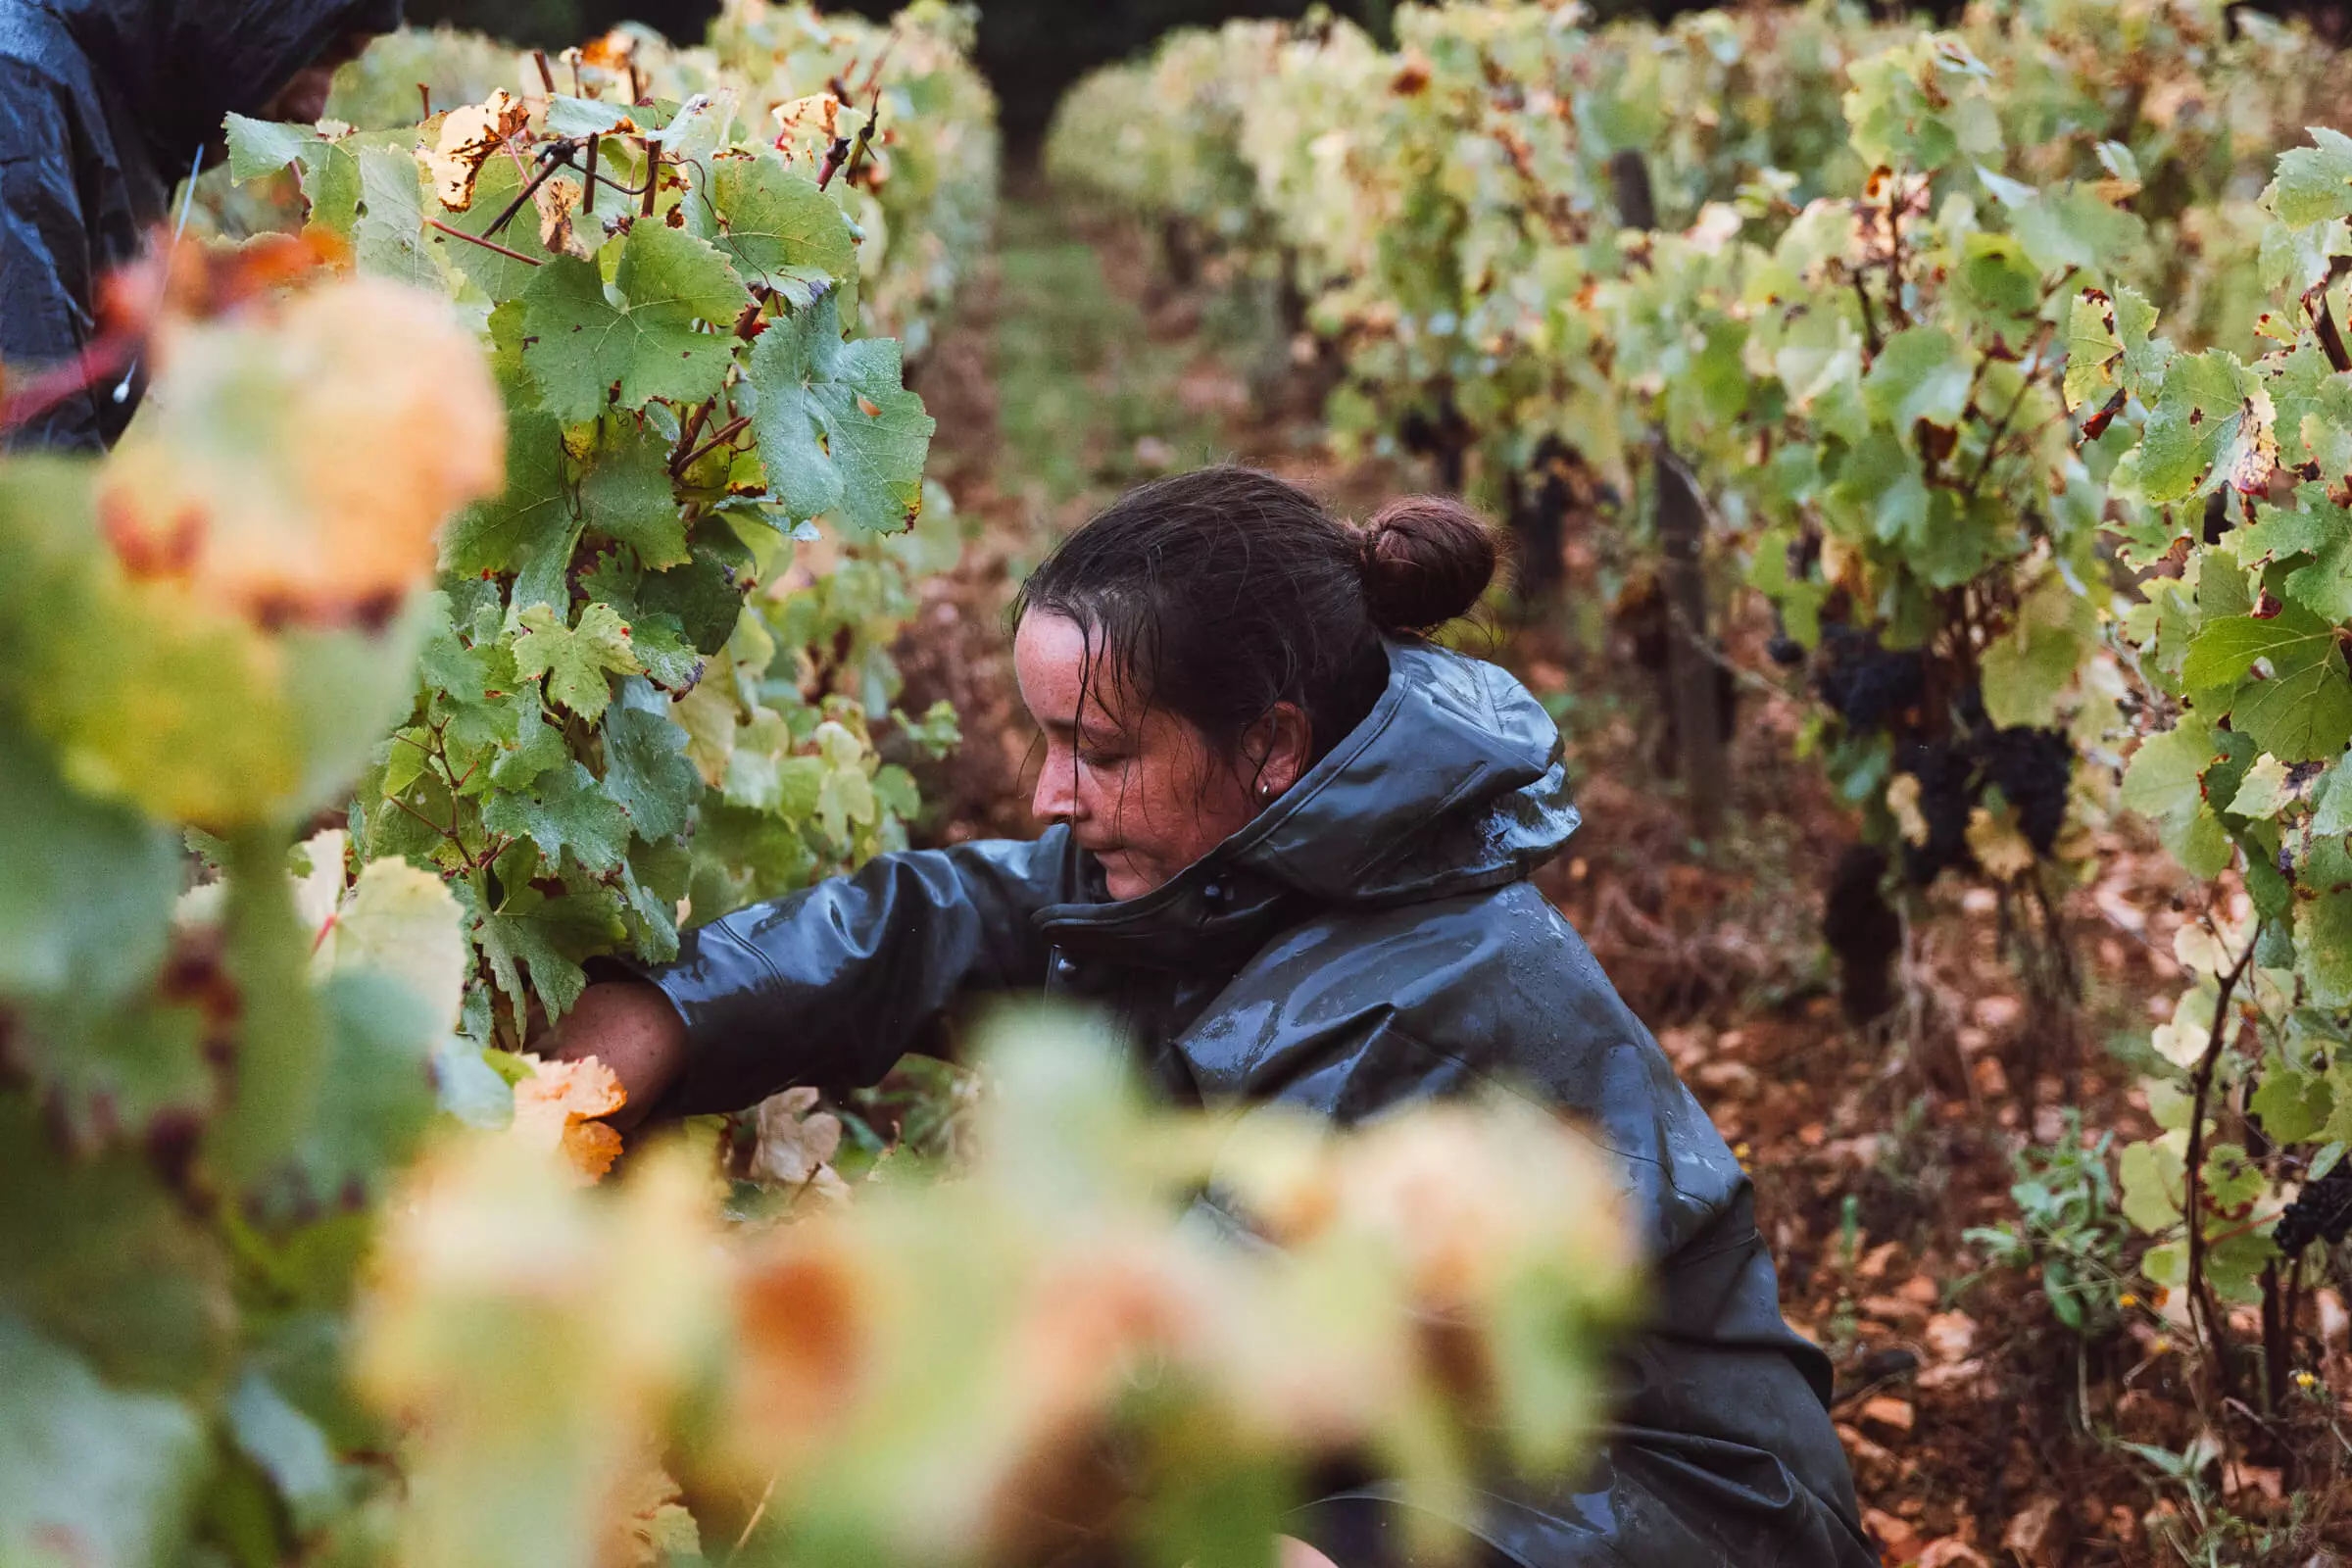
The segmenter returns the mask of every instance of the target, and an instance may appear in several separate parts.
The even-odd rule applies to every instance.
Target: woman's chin
[[[1159,879],[1143,874],[1127,866],[1104,863],[1106,893],[1113,902],[1122,902],[1141,897],[1159,885]]]

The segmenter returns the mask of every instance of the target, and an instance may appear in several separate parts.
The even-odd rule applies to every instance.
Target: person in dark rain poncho
[[[1068,538],[1021,588],[1014,658],[1022,695],[1046,737],[1035,810],[1054,825],[1037,839],[883,855],[858,872],[688,932],[676,963],[593,984],[553,1042],[560,1055],[601,1055],[630,1094],[622,1118],[734,1110],[794,1083],[872,1084],[962,995],[1032,989],[1084,999],[1117,1017],[1146,1076],[1174,1102],[1222,1107],[1280,1102],[1348,1124],[1412,1099],[1505,1083],[1579,1117],[1614,1153],[1657,1275],[1650,1320],[1618,1357],[1619,1395],[1606,1454],[1587,1476],[1544,1492],[1497,1481],[1458,1526],[1478,1562],[1538,1568],[1855,1568],[1875,1563],[1828,1410],[1828,1360],[1785,1325],[1745,1174],[1572,928],[1527,880],[1576,830],[1556,725],[1514,677],[1421,636],[1475,607],[1496,564],[1492,535],[1457,503],[1422,497],[1394,503],[1359,531],[1271,475],[1219,467],[1142,486]],[[1408,1561],[1403,1495],[1375,1482],[1313,1502],[1290,1521],[1286,1561],[1354,1568]]]
[[[332,73],[373,34],[398,26],[402,0],[0,0],[0,359],[17,386],[33,372],[74,362],[97,336],[96,302],[100,277],[136,258],[156,225],[168,222],[172,192],[200,166],[220,156],[225,115],[311,122],[322,113]],[[4,438],[9,445],[90,450],[113,444],[129,420],[142,385],[137,368],[115,371],[52,404]]]

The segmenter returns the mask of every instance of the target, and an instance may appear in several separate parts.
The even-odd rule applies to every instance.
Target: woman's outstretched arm
[[[962,994],[1036,986],[1043,978],[1049,950],[1030,919],[1037,908],[1081,898],[1075,851],[1064,828],[1054,827],[1035,842],[990,841],[881,856],[856,873],[728,915],[683,935],[677,961],[589,988],[551,1045],[558,1056],[597,1055],[612,1067],[629,1093],[632,1121],[650,1111],[689,1114],[741,1108],[795,1083],[865,1084],[880,1079],[929,1025]]]

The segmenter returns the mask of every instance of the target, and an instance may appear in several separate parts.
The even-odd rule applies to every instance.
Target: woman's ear
[[[1244,746],[1244,756],[1261,797],[1269,799],[1286,791],[1306,771],[1312,756],[1311,725],[1299,705],[1285,702],[1277,704],[1252,726]]]

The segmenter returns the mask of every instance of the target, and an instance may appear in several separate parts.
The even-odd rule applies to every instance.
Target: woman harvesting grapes
[[[883,856],[856,874],[712,922],[684,938],[676,964],[591,987],[563,1031],[562,1054],[603,1057],[627,1087],[632,1114],[733,1110],[796,1082],[872,1083],[962,996],[1030,989],[1087,1001],[1115,1014],[1158,1089],[1187,1103],[1282,1103],[1350,1123],[1407,1100],[1502,1083],[1579,1117],[1615,1152],[1657,1275],[1648,1329],[1627,1348],[1607,1457],[1574,1485],[1541,1492],[1499,1480],[1456,1525],[1490,1561],[1528,1567],[1873,1563],[1826,1407],[1827,1360],[1786,1327],[1743,1172],[1576,934],[1526,879],[1576,829],[1555,724],[1506,672],[1421,640],[1476,604],[1496,565],[1492,536],[1457,503],[1422,497],[1394,503],[1358,531],[1270,475],[1219,467],[1141,487],[1074,534],[1027,580],[1016,608],[1017,679],[1047,743],[1035,803],[1044,836]],[[1292,1520],[1291,1561],[1357,1566],[1396,1560],[1408,1499],[1375,1483],[1318,1499]]]

